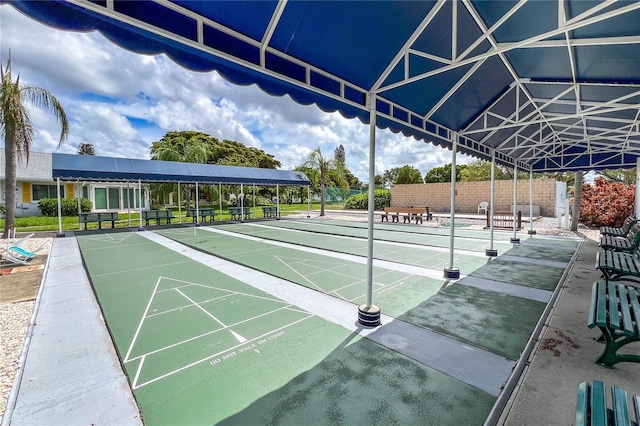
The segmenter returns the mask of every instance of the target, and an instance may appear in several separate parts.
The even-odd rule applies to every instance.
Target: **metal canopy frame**
[[[378,126],[451,149],[454,134],[458,134],[457,151],[491,161],[493,153],[497,163],[535,172],[591,170],[635,167],[640,151],[640,33],[640,2],[608,0],[590,3],[579,0],[511,1],[455,0],[376,2],[327,2],[245,1],[227,2],[87,0],[60,0],[47,2],[13,1],[9,3],[29,16],[59,28],[73,30],[98,30],[120,46],[142,53],[165,53],[183,66],[203,71],[214,70],[236,84],[256,84],[272,95],[290,94],[294,100],[369,122],[369,110],[376,110]]]

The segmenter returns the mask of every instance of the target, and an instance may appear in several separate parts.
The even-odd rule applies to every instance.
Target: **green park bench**
[[[629,403],[627,391],[615,385],[611,386],[611,405],[609,405],[606,393],[606,385],[601,381],[593,381],[592,383],[588,382],[582,382],[578,388],[575,426],[605,426],[614,425],[637,426],[640,421],[640,396],[636,395],[631,395],[631,403]],[[630,414],[632,405],[637,420],[634,423]]]
[[[277,206],[262,206],[263,217],[266,218],[277,218],[278,210]]]
[[[118,212],[93,212],[89,213],[79,213],[79,223],[84,225],[84,229],[87,230],[87,224],[98,222],[98,228],[102,230],[101,226],[102,222],[111,222],[111,227],[115,229],[115,221],[118,220]]]
[[[150,220],[155,220],[156,225],[160,225],[163,218],[166,222],[166,224],[170,224],[171,219],[175,218],[173,215],[171,210],[147,210],[142,212],[142,217],[145,222],[145,226],[149,226]]]
[[[593,284],[590,310],[587,324],[589,328],[598,327],[602,333],[601,339],[604,341],[605,347],[601,355],[597,357],[595,362],[610,367],[620,362],[633,362],[640,363],[640,355],[626,354],[619,354],[617,350],[630,343],[640,341],[640,289],[634,286],[614,282],[598,281]]]
[[[624,221],[621,227],[616,227],[606,226],[600,228],[600,235],[610,235],[616,237],[626,237],[631,229],[636,223],[637,221],[633,215],[629,215]]]
[[[201,222],[207,222],[207,217],[210,219],[208,220],[214,222],[216,213],[214,208],[199,208],[197,212],[196,209],[189,209],[189,214],[192,218],[193,222],[196,223],[197,221],[197,213],[199,214]]]
[[[633,281],[640,282],[640,263],[639,252],[629,253],[605,250],[597,253],[595,266],[602,274],[606,282],[615,281],[622,279]]]
[[[626,237],[617,237],[610,235],[603,235],[600,239],[600,246],[606,250],[625,252],[630,253],[636,251],[640,246],[640,223],[634,224]]]
[[[250,208],[248,207],[229,207],[229,213],[231,217],[231,220],[241,220],[246,219],[250,219]],[[243,214],[241,214],[241,209],[242,211]]]

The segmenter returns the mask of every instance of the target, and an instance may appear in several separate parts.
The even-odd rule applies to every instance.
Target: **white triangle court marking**
[[[176,291],[188,300],[210,317],[220,324],[223,328],[228,329],[233,336],[241,343],[246,342],[246,339],[228,328],[228,326],[222,322],[213,315],[203,308],[196,302],[181,291],[176,288]]]
[[[248,340],[235,332],[231,330],[229,330],[234,337],[241,343],[243,343],[247,341]]]

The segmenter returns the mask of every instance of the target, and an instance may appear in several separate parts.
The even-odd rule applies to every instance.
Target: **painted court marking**
[[[228,353],[248,343],[254,342],[272,335],[312,317],[315,315],[277,298],[258,295],[166,277],[160,276],[157,280],[152,293],[142,315],[123,361],[124,365],[139,361],[131,386],[134,390],[195,366]],[[136,343],[140,338],[146,319],[175,312],[190,307],[194,307],[200,310],[213,320],[211,331],[188,337],[177,342],[169,342],[161,347],[136,356],[132,356]],[[239,344],[226,347],[220,351],[155,377],[149,379],[141,383],[140,379],[143,368],[149,357],[194,341],[227,330]],[[211,301],[223,299],[230,296],[241,296],[265,300],[278,303],[282,306],[259,314],[247,317],[232,324],[226,324],[206,309],[202,305]],[[260,319],[283,310],[287,310],[303,314],[302,318],[279,326],[255,337],[247,338],[234,331],[232,327]],[[161,293],[168,294],[174,294],[182,300],[188,301],[189,303],[159,312],[155,309],[151,311],[156,295]],[[224,294],[197,302],[183,291],[191,287],[197,287],[215,290]],[[159,286],[168,281],[179,285],[163,289]],[[259,349],[254,349],[256,353],[260,353]]]

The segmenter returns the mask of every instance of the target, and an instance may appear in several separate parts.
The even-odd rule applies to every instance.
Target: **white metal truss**
[[[156,26],[117,12],[113,0],[106,0],[106,7],[87,0],[66,0],[76,5],[220,58],[365,111],[369,108],[365,100],[372,94],[388,106],[388,111],[378,111],[378,115],[420,133],[426,139],[450,141],[454,131],[459,133],[458,150],[490,160],[493,151],[499,163],[515,165],[527,171],[541,161],[549,169],[571,168],[576,162],[577,153],[606,157],[610,160],[624,152],[640,155],[640,84],[614,84],[580,81],[576,60],[576,48],[586,46],[640,45],[640,35],[582,38],[571,38],[576,31],[639,10],[640,2],[602,1],[569,20],[564,0],[557,0],[557,27],[514,42],[497,43],[495,33],[527,4],[527,0],[520,0],[491,26],[486,25],[471,0],[437,0],[390,61],[371,87],[360,87],[319,67],[274,48],[271,41],[286,10],[288,0],[278,2],[260,39],[256,40],[168,0],[153,0],[158,4],[195,21],[198,33],[193,41]],[[451,129],[434,121],[433,117],[460,90],[464,90],[466,85],[487,60],[494,57],[498,58],[514,81],[463,129]],[[519,76],[506,54],[517,49],[565,48],[571,73],[570,81],[535,81]],[[464,66],[469,68],[435,104],[426,106],[423,113],[418,113],[390,100],[393,89],[413,84]],[[415,44],[446,7],[451,14],[451,44],[445,55],[420,50]],[[259,63],[241,59],[205,43],[205,28],[213,28],[259,51]],[[464,10],[476,25],[480,35],[466,47],[459,43],[458,17]],[[304,79],[293,78],[268,67],[268,54],[304,69]],[[589,99],[585,94],[591,87],[624,89],[625,94],[605,99]],[[315,74],[333,81],[340,87],[336,93],[315,85],[311,76]],[[434,69],[412,76],[412,64],[426,59],[437,65]],[[554,93],[547,97],[536,95],[536,84],[554,88],[543,93]],[[398,80],[388,80],[400,66],[404,71]],[[362,95],[363,102],[346,95],[347,91]],[[477,51],[482,45],[489,45],[488,49]],[[596,165],[604,160],[594,160]]]

